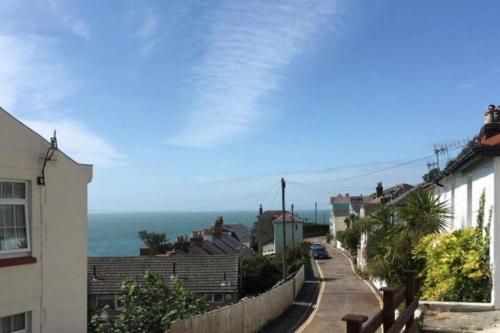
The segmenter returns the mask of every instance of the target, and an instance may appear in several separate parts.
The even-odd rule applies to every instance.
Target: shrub
[[[242,292],[243,296],[256,295],[263,293],[273,287],[282,277],[281,268],[281,262],[276,258],[257,254],[242,261],[242,275],[243,279],[242,288]]]
[[[489,243],[490,224],[492,215],[491,210],[488,223],[484,227],[484,214],[485,196],[484,191],[480,199],[480,203],[475,228],[468,228],[449,233],[437,235],[430,235],[423,238],[415,248],[413,252],[416,259],[426,263],[420,275],[423,281],[422,298],[429,300],[446,301],[489,302],[491,298],[492,279],[490,266]]]
[[[437,235],[430,235],[423,238],[414,251],[416,257],[425,260],[425,267],[421,275],[423,279],[422,298],[427,300],[444,301],[489,302],[491,293],[491,273],[489,265],[489,256],[484,254],[489,246],[484,237],[478,237],[478,229],[471,228],[454,231],[456,232]]]

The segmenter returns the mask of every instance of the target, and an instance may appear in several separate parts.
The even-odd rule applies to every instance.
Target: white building
[[[496,308],[500,308],[500,272],[498,268],[500,264],[500,111],[497,107],[498,115],[494,118],[496,122],[484,125],[480,133],[480,137],[476,142],[465,149],[452,164],[448,166],[444,172],[445,176],[440,180],[435,188],[435,193],[441,196],[442,200],[447,201],[450,206],[452,216],[449,225],[450,231],[476,225],[476,218],[479,207],[480,197],[484,190],[485,196],[485,224],[487,222],[491,208],[492,213],[491,228],[491,242],[490,249],[493,271],[493,288],[492,301]]]
[[[56,149],[56,142],[50,143],[0,108],[0,312],[1,332],[31,332],[38,333],[87,332],[87,186],[92,177],[92,166],[79,164]]]

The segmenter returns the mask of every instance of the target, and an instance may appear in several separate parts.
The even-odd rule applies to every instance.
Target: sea
[[[88,256],[134,256],[139,254],[139,249],[144,245],[138,237],[138,231],[143,230],[165,233],[170,242],[175,241],[177,235],[190,235],[192,231],[208,228],[212,226],[217,216],[222,216],[225,224],[241,223],[253,228],[258,211],[225,211],[223,212],[141,212],[119,213],[106,213],[90,212],[88,227]],[[300,217],[314,223],[315,215],[314,210],[296,211]],[[329,212],[324,210],[317,210],[317,223],[328,223]]]

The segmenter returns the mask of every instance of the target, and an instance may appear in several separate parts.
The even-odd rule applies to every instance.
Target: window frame
[[[14,317],[18,315],[24,315],[24,329],[19,330],[15,331],[5,332],[6,333],[26,333],[30,332],[30,330],[29,325],[30,325],[28,317],[29,313],[30,312],[21,312],[23,313],[19,313],[11,315],[0,317],[0,333],[4,333],[3,332],[1,325],[1,322],[3,318],[12,317]]]
[[[25,187],[25,199],[6,199],[0,198],[0,205],[23,205],[25,213],[25,224],[27,240],[27,248],[8,250],[0,250],[0,259],[5,255],[15,254],[22,253],[31,253],[31,239],[30,216],[28,207],[30,202],[29,187],[29,182],[22,180],[6,179],[0,178],[0,182],[23,183]]]

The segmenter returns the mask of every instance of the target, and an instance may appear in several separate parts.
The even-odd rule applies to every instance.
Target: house
[[[193,231],[190,239],[184,235],[178,236],[174,247],[174,251],[169,255],[184,255],[188,254],[193,255],[222,254],[239,254],[242,258],[246,258],[252,255],[252,251],[247,245],[249,242],[249,231],[247,227],[239,224],[229,225],[225,225],[221,216],[216,219],[212,228],[199,231]]]
[[[295,246],[303,241],[303,221],[297,215],[286,212],[284,222],[285,220],[285,238],[286,242],[285,246],[288,248]],[[273,220],[274,230],[274,253],[279,255],[283,253],[283,216],[282,214]]]
[[[87,332],[87,283],[86,279],[87,255],[87,187],[92,177],[92,166],[77,163],[58,149],[55,135],[50,143],[4,110],[0,108],[0,317],[3,332]]]
[[[500,308],[500,273],[497,269],[500,265],[500,128],[500,108],[490,105],[485,114],[486,120],[480,131],[478,136],[465,147],[454,160],[450,161],[442,173],[442,177],[437,182],[435,187],[435,194],[440,196],[441,200],[448,202],[451,212],[451,217],[449,221],[449,231],[476,225],[476,218],[479,207],[480,197],[484,190],[485,196],[485,221],[487,221],[491,210],[491,242],[490,249],[493,271],[493,291],[492,300],[496,309]]]
[[[367,196],[360,195],[358,196],[350,196],[348,192],[344,197],[341,193],[331,199],[330,228],[330,232],[334,237],[337,231],[342,231],[346,229],[346,225],[345,220],[352,215],[362,218],[374,213],[382,206],[395,204],[408,194],[414,187],[411,185],[403,183],[384,189],[382,182],[378,182],[374,193]]]
[[[175,256],[145,256],[123,257],[89,257],[87,270],[88,290],[88,307],[91,314],[100,314],[104,306],[108,305],[110,309],[109,317],[115,315],[120,310],[115,297],[122,292],[121,287],[123,280],[130,279],[141,281],[144,272],[148,271],[160,274],[166,278],[167,283],[171,286],[175,279],[179,279],[184,287],[199,295],[205,297],[210,308],[214,308],[238,302],[240,281],[239,272],[239,256],[235,254],[226,254],[224,255],[197,255]]]
[[[348,192],[345,196],[339,193],[336,197],[331,197],[330,202],[331,207],[330,218],[330,232],[334,237],[338,231],[344,231],[347,227],[345,220],[352,215],[359,215],[359,211],[361,206],[363,202],[363,196],[350,196]]]
[[[275,210],[263,211],[262,204],[259,209],[259,213],[255,227],[256,240],[258,245],[258,251],[262,254],[269,255],[281,253],[283,246],[283,228],[281,224],[283,220],[283,210]],[[289,211],[285,211],[285,229],[287,246],[300,243],[303,239],[303,220],[295,214],[292,215]]]

